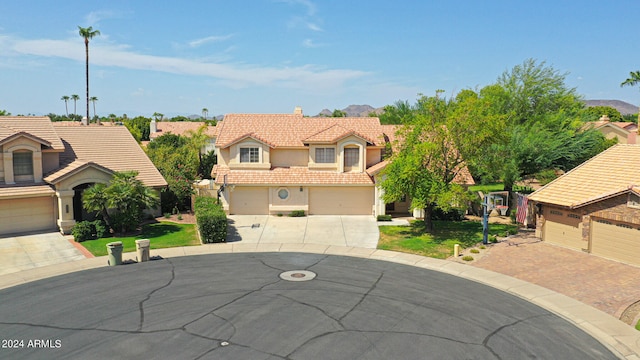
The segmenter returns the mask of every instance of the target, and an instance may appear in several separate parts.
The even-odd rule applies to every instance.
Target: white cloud
[[[322,45],[314,43],[312,39],[305,39],[302,43],[303,46],[307,48],[314,48],[321,47]]]
[[[211,36],[194,40],[191,41],[187,44],[191,47],[198,47],[208,43],[225,41],[226,40],[230,39],[233,35],[231,34],[227,34],[229,35],[217,36]]]
[[[99,23],[102,19],[114,17],[114,13],[111,11],[106,10],[102,10],[100,11],[93,11],[86,15],[85,18],[85,23],[89,26],[94,26]]]
[[[316,14],[317,8],[316,6],[312,1],[308,0],[279,0],[278,2],[286,3],[292,5],[301,5],[305,7],[306,7],[308,16],[312,16]]]
[[[312,23],[307,23],[307,27],[311,30],[320,32],[324,30],[316,24]]]
[[[335,86],[354,79],[366,76],[368,72],[348,69],[327,69],[320,66],[312,65],[277,67],[252,64],[207,61],[202,60],[141,54],[131,50],[130,46],[107,44],[97,41],[90,46],[90,60],[92,65],[147,71],[154,71],[184,75],[203,76],[214,78],[227,84],[233,84],[234,88],[250,86],[274,86],[290,88],[317,87],[321,88]],[[58,40],[45,39],[31,40],[26,40],[4,37],[2,41],[8,52],[17,55],[36,56],[50,58],[59,58],[85,62],[84,44],[76,39]],[[5,53],[0,54],[0,61]]]

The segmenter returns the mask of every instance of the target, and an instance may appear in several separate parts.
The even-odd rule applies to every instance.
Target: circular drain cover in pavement
[[[280,274],[280,278],[284,280],[291,281],[308,281],[314,279],[317,275],[313,272],[305,270],[293,270],[291,271],[287,271]]]

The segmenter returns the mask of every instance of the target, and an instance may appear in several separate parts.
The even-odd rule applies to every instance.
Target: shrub
[[[471,256],[467,255],[468,256],[463,256],[462,259],[464,261],[471,261],[475,259]]]
[[[227,219],[224,211],[215,198],[200,196],[195,198],[195,211],[196,221],[203,243],[217,243],[226,241],[227,233]]]
[[[182,220],[183,219],[182,214],[178,214],[177,217],[178,220]]]
[[[282,217],[284,215],[282,213],[278,213],[277,215],[278,217]]]
[[[498,241],[495,235],[491,235],[489,236],[488,237],[488,241],[492,243],[497,243]]]
[[[486,249],[486,246],[482,245],[478,248],[482,249]]]
[[[478,254],[480,251],[477,249],[471,249],[470,252],[476,254]]]
[[[86,221],[80,221],[75,224],[72,229],[71,232],[74,237],[74,241],[81,242],[92,239],[92,226],[90,222]]]
[[[288,215],[291,217],[304,217],[305,215],[305,211],[303,210],[294,210]]]
[[[165,212],[164,215],[164,217],[168,219],[169,218],[171,217],[171,213],[169,212]]]
[[[92,222],[86,221],[81,221],[76,223],[73,227],[71,232],[74,237],[74,241],[79,242],[105,237],[108,230],[105,223],[101,220],[96,220]]]
[[[385,215],[378,215],[377,217],[377,221],[392,221],[392,216],[387,214]]]

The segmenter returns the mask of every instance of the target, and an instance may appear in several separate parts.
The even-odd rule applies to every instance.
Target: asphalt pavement
[[[44,279],[0,290],[0,332],[3,340],[0,359],[112,358],[123,359],[156,358],[179,359],[512,359],[528,358],[551,359],[615,359],[615,355],[599,342],[572,323],[528,301],[486,285],[442,272],[387,261],[335,255],[292,252],[249,252],[174,257],[142,263],[92,269]]]

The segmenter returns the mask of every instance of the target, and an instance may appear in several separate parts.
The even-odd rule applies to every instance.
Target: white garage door
[[[543,229],[543,240],[550,243],[577,250],[586,249],[588,244],[584,241],[582,241],[582,232],[581,219],[570,217],[570,213],[563,211],[549,209],[545,209],[544,215],[545,217],[545,221]]]
[[[374,187],[311,187],[309,190],[309,213],[312,215],[371,215],[374,203]]]
[[[640,232],[637,225],[613,222],[602,220],[595,220],[591,223],[592,229],[591,239],[592,245],[592,254],[627,263],[636,265],[640,265]]]
[[[268,188],[264,187],[236,187],[232,193],[231,191],[230,214],[247,215],[253,215],[268,214],[269,208]]]
[[[0,200],[0,235],[23,232],[56,230],[54,207],[54,197],[45,197],[18,199]]]

